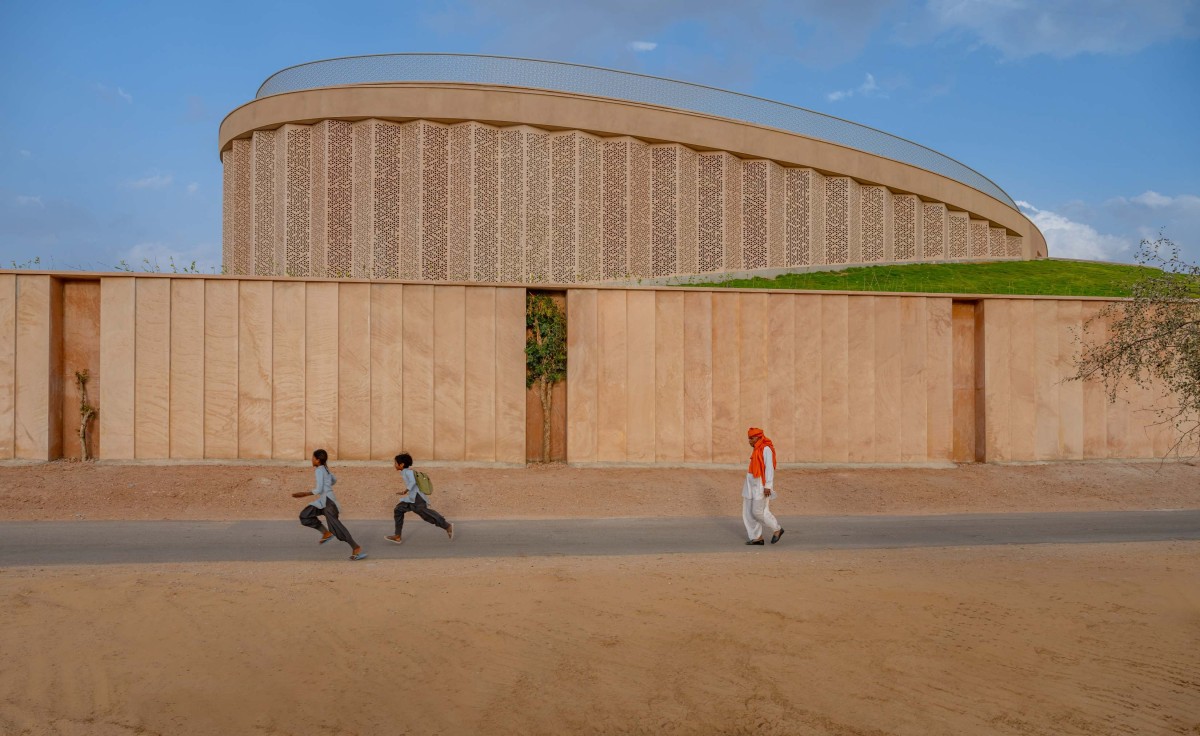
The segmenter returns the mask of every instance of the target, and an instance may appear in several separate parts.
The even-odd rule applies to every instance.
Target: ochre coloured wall
[[[1109,405],[1100,383],[1065,381],[1074,372],[1075,336],[1105,301],[1049,298],[976,298],[743,291],[571,289],[569,297],[568,456],[571,463],[735,463],[745,459],[745,429],[762,426],[776,442],[782,463],[917,463],[978,460],[1011,461],[1162,457],[1178,436],[1152,412],[1167,400],[1152,390],[1132,387]]]
[[[387,459],[403,448],[424,459],[522,464],[526,459],[525,287],[216,277],[0,273],[0,459],[54,459],[78,450],[67,442],[78,406],[68,378],[79,365],[99,365],[90,388],[100,410],[96,431],[101,459],[302,459],[319,445],[339,459]],[[574,463],[738,464],[745,459],[745,428],[760,425],[776,440],[782,463],[940,463],[953,460],[1020,461],[1162,457],[1178,436],[1153,413],[1168,401],[1152,388],[1129,386],[1110,404],[1100,383],[1068,381],[1079,347],[1074,338],[1108,302],[1095,299],[970,297],[648,288],[568,288],[567,461]],[[1086,339],[1101,339],[1107,327],[1094,323]]]
[[[550,130],[524,125],[501,127],[482,123],[330,119],[250,132],[224,149],[224,268],[229,274],[310,276],[545,284],[595,283],[709,273],[846,264],[1028,258],[1023,236],[983,217],[909,192],[805,167],[623,136],[604,137],[578,130]]]
[[[106,459],[303,459],[318,446],[340,459],[389,459],[403,448],[424,459],[519,463],[525,462],[524,288],[384,283],[138,277],[100,278],[101,301],[99,415],[100,456]],[[18,457],[47,457],[31,449]]]

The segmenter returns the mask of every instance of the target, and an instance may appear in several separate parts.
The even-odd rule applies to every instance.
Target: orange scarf
[[[765,471],[764,448],[770,447],[772,450],[772,465],[773,469],[777,469],[777,454],[772,441],[764,435],[760,435],[753,449],[750,459],[748,472],[755,477],[765,482]]]

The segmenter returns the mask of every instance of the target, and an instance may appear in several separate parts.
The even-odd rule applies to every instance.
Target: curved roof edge
[[[683,110],[784,130],[899,161],[951,178],[1017,208],[1016,201],[990,179],[958,161],[925,146],[870,127],[803,108],[699,84],[565,62],[482,55],[429,53],[405,53],[344,57],[304,63],[280,70],[266,79],[256,94],[257,99],[283,93],[326,87],[404,82],[449,82],[526,87],[630,101]]]

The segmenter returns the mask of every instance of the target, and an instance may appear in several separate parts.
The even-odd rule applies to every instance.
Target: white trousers
[[[764,524],[773,533],[782,528],[769,509],[770,498],[764,498],[753,499],[743,498],[743,519],[750,541],[762,537]]]

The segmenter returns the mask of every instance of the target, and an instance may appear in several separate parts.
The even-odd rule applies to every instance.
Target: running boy
[[[353,539],[349,531],[339,520],[339,509],[332,488],[336,482],[336,478],[327,467],[328,453],[323,449],[316,449],[312,456],[312,464],[315,468],[316,486],[312,491],[302,491],[291,494],[296,498],[316,496],[300,513],[299,518],[302,525],[323,532],[319,544],[323,544],[334,537],[350,545],[352,549],[350,560],[361,560],[367,556]],[[317,517],[323,515],[330,528],[328,530]]]
[[[454,535],[454,525],[450,523],[440,514],[428,506],[428,499],[419,489],[414,471],[412,469],[413,460],[410,454],[402,453],[394,457],[394,468],[401,473],[406,489],[401,495],[400,501],[394,509],[395,534],[384,538],[397,545],[402,543],[402,530],[405,514],[411,511],[427,522],[445,530],[451,540]]]

